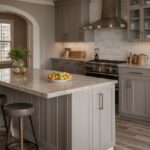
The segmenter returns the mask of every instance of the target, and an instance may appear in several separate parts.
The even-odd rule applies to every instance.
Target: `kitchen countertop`
[[[67,58],[63,57],[59,57],[57,58],[50,58],[52,59],[65,60],[78,61],[85,62],[90,60],[86,58],[84,58],[80,59],[82,58]]]
[[[13,69],[0,69],[0,85],[3,86],[11,88],[17,90],[27,93],[42,97],[46,98],[50,98],[59,96],[63,95],[72,94],[72,93],[96,87],[103,85],[111,84],[115,84],[117,82],[113,80],[112,80],[97,78],[84,76],[78,75],[73,75],[73,80],[62,84],[53,83],[49,81],[48,81],[47,77],[48,73],[52,72],[52,70],[32,69],[28,69],[26,74],[24,76],[20,74],[16,74],[11,70]]]
[[[142,65],[128,64],[122,64],[118,65],[119,67],[124,68],[130,68],[143,69],[150,69],[150,64]]]

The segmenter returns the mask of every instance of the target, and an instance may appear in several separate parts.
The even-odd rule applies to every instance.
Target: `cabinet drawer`
[[[119,74],[121,74],[131,76],[145,76],[150,77],[150,70],[146,69],[134,68],[119,68]]]

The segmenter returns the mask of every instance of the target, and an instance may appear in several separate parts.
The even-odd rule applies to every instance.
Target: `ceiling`
[[[21,1],[31,3],[41,4],[46,5],[53,5],[53,1],[55,0],[18,0],[16,1]]]

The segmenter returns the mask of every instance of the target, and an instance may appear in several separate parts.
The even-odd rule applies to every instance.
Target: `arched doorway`
[[[22,10],[12,6],[0,4],[0,11],[3,12],[7,12],[16,14],[22,16],[28,23],[28,48],[30,49],[32,56],[29,61],[29,66],[35,68],[40,68],[40,29],[38,24],[35,18],[28,13]]]

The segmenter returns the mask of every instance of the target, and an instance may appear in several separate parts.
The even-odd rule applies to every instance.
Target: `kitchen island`
[[[47,75],[52,71],[48,70],[32,69],[28,69],[26,74],[20,75],[13,73],[12,69],[0,69],[0,93],[6,94],[8,98],[8,103],[22,102],[31,103],[35,106],[35,112],[33,116],[34,123],[36,131],[37,138],[40,146],[40,150],[103,150],[112,149],[115,144],[115,104],[114,100],[115,96],[115,81],[78,75],[73,75],[73,80],[62,84],[51,83],[51,82],[47,80]],[[32,140],[31,132],[28,120],[28,118],[25,122],[25,137],[30,140]],[[13,129],[13,135],[17,136],[16,123],[14,120]]]

